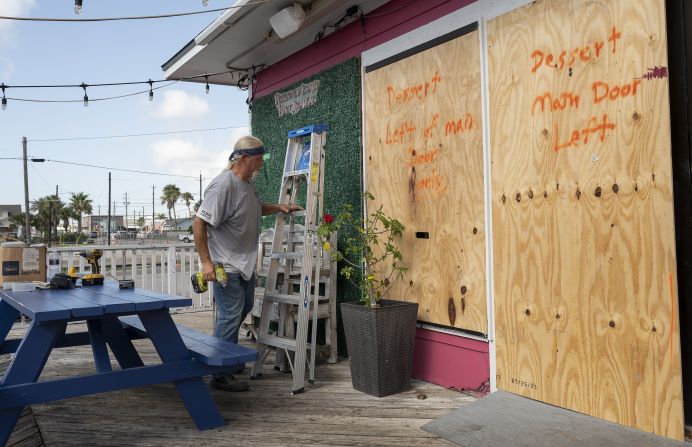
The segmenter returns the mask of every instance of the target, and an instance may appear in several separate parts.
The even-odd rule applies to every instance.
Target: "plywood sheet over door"
[[[402,244],[404,259],[409,269],[404,281],[397,283],[391,292],[390,297],[419,303],[419,320],[487,334],[484,203],[483,198],[483,158],[481,125],[480,52],[478,31],[474,25],[470,30],[463,30],[446,41],[374,70],[366,70],[364,88],[366,189],[374,194],[378,204],[384,205],[384,210],[405,223],[406,231]]]
[[[683,425],[670,137],[664,0],[540,0],[490,22],[488,29],[495,302],[498,388],[675,439],[683,438]]]

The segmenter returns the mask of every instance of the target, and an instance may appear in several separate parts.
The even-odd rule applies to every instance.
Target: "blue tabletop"
[[[119,315],[167,308],[192,306],[192,299],[158,293],[143,289],[119,289],[117,282],[107,280],[103,286],[93,286],[56,290],[38,290],[31,292],[0,291],[0,298],[21,313],[36,321],[46,321],[84,319],[108,315]]]

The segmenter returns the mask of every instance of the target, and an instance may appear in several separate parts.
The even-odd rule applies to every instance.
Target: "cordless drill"
[[[99,249],[82,250],[79,255],[85,258],[91,267],[91,273],[82,276],[82,286],[103,285],[105,276],[100,273],[100,267],[98,260],[102,257],[103,251]]]
[[[191,275],[191,281],[193,289],[196,293],[202,293],[208,291],[208,282],[204,279],[202,271]],[[214,268],[216,280],[222,288],[226,287],[228,279],[227,275],[224,268],[222,264],[215,264]]]

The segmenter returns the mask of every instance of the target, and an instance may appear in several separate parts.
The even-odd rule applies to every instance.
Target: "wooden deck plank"
[[[113,445],[150,446],[184,446],[195,445],[216,446],[239,445],[282,446],[288,445],[347,446],[363,445],[376,446],[436,447],[452,445],[419,428],[428,422],[476,399],[470,396],[416,380],[412,381],[412,389],[404,393],[378,399],[353,390],[351,386],[348,359],[340,358],[338,364],[317,366],[315,384],[306,386],[306,392],[295,396],[290,395],[291,374],[275,371],[270,357],[262,379],[250,381],[250,391],[243,393],[228,393],[210,390],[227,424],[219,429],[198,432],[189,417],[172,384],[163,384],[37,405],[33,407],[46,446],[109,446]],[[86,347],[72,347],[54,351],[46,366],[42,379],[62,377],[74,373],[89,374],[94,368],[90,349]],[[212,323],[211,311],[174,314],[176,322],[210,334]],[[149,340],[135,340],[145,363],[158,363],[158,357]],[[84,324],[70,324],[67,332],[84,330]],[[241,337],[241,344],[254,348],[250,341]],[[246,381],[249,377],[249,369],[238,377]],[[12,336],[20,336],[22,328],[14,328]]]

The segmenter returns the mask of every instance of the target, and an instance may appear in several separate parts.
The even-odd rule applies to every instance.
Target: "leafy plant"
[[[402,254],[396,243],[406,228],[400,221],[385,214],[381,205],[374,211],[364,216],[353,215],[353,206],[345,203],[337,215],[325,214],[317,232],[322,246],[330,255],[332,259],[345,264],[340,270],[340,274],[352,282],[362,293],[361,301],[365,306],[378,307],[378,302],[392,286],[408,269],[403,262]],[[342,236],[345,246],[343,250],[331,250],[330,238],[333,232],[339,232]],[[374,196],[366,191],[362,197],[368,201],[374,201]],[[361,260],[359,264],[354,263],[348,258]]]

